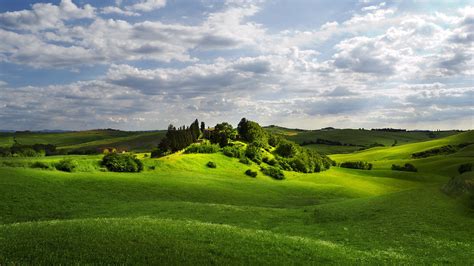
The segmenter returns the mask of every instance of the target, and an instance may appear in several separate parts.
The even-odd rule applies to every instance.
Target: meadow
[[[451,178],[459,175],[457,171],[460,164],[474,161],[474,145],[467,145],[452,154],[413,159],[411,154],[442,146],[474,142],[474,132],[441,132],[433,138],[421,132],[356,134],[337,130],[317,137],[364,145],[376,142],[386,145],[358,151],[350,150],[343,154],[327,153],[338,163],[346,161],[366,161],[373,164],[373,170],[361,170],[336,167],[317,173],[285,172],[286,180],[275,180],[260,173],[258,164],[246,165],[219,152],[210,154],[187,154],[180,152],[159,158],[151,158],[139,139],[145,139],[154,145],[153,133],[102,132],[96,133],[58,133],[42,135],[24,134],[23,139],[37,144],[39,139],[55,140],[60,149],[111,146],[115,143],[129,144],[144,164],[144,171],[137,173],[110,173],[100,165],[101,155],[64,155],[29,158],[0,158],[0,264],[110,264],[114,263],[143,264],[264,264],[268,265],[307,264],[451,264],[470,265],[474,263],[474,212],[466,198],[445,195],[441,189]],[[315,138],[315,132],[273,128],[296,142]],[[64,158],[72,158],[79,163],[77,170],[71,173],[56,171],[52,165]],[[414,163],[419,172],[392,171],[391,164]],[[2,134],[0,138],[1,145],[10,143],[11,134]],[[259,172],[255,179],[244,174],[247,168]],[[31,168],[36,161],[52,167],[45,169]],[[206,167],[208,161],[216,162],[217,168]],[[395,138],[398,144],[392,147]]]

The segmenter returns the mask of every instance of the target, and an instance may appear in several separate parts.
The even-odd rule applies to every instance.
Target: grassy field
[[[166,131],[134,132],[105,129],[103,130],[93,130],[58,133],[27,132],[11,133],[0,133],[0,146],[11,146],[14,142],[14,138],[19,143],[24,145],[41,144],[53,144],[57,146],[59,150],[81,150],[106,148],[111,147],[124,149],[128,151],[142,152],[146,151],[150,151],[157,146],[163,136],[165,135]]]
[[[247,166],[221,154],[175,154],[158,159],[151,159],[139,154],[145,165],[145,170],[140,173],[113,173],[105,171],[99,165],[101,156],[65,156],[80,162],[78,171],[72,173],[29,168],[36,160],[51,164],[65,157],[57,156],[34,158],[0,158],[0,264],[109,264],[113,263],[148,264],[316,264],[453,264],[470,265],[474,263],[474,212],[460,200],[443,194],[440,189],[455,174],[459,164],[474,161],[474,148],[468,146],[453,154],[414,160],[410,157],[412,153],[449,144],[464,143],[474,139],[474,135],[471,131],[442,138],[399,146],[374,148],[356,153],[331,155],[337,162],[353,160],[365,160],[374,164],[374,169],[370,171],[348,169],[336,167],[321,173],[306,174],[286,172],[287,180],[278,181],[265,176],[260,171],[256,178],[247,177],[243,172],[250,168],[258,171],[258,165]],[[419,169],[418,173],[390,171],[391,163],[411,162]],[[216,162],[218,168],[212,169],[205,166],[208,161]]]
[[[387,147],[396,146],[417,142],[431,140],[435,138],[441,138],[460,133],[456,131],[444,131],[430,132],[416,131],[398,132],[378,131],[351,129],[337,129],[315,130],[306,130],[290,129],[274,126],[272,127],[266,127],[266,130],[272,133],[281,135],[290,140],[300,144],[321,139],[333,141],[338,141],[344,144],[350,144],[354,146],[316,144],[306,145],[307,148],[316,150],[323,154],[330,154],[351,153],[375,143],[381,144]]]

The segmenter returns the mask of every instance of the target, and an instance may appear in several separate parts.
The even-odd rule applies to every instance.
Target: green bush
[[[206,165],[210,168],[216,168],[217,166],[215,162],[209,161]]]
[[[71,172],[73,172],[77,166],[77,162],[71,159],[64,159],[55,164],[55,168],[60,171]]]
[[[222,151],[223,151],[224,155],[231,157],[240,158],[244,156],[244,151],[240,148],[237,146],[225,146]]]
[[[249,169],[245,171],[245,174],[251,177],[255,177],[259,174],[257,172],[250,169]]]
[[[370,170],[372,169],[372,165],[373,164],[362,161],[356,161],[352,162],[344,162],[340,164],[340,167],[346,168],[357,169],[366,170]]]
[[[261,168],[261,170],[264,174],[273,178],[277,180],[281,180],[285,179],[285,177],[283,172],[281,169],[274,167],[269,167],[265,168]]]
[[[251,164],[251,162],[247,157],[243,157],[239,159],[239,162],[244,164],[249,165]]]
[[[108,153],[110,154],[105,155],[102,160],[101,165],[106,167],[109,171],[116,172],[139,172],[143,170],[143,163],[139,159],[132,155],[128,154]]]
[[[443,155],[451,154],[456,152],[459,149],[456,147],[451,145],[447,145],[445,146],[439,147],[427,150],[420,152],[414,153],[412,154],[412,158],[416,158],[416,159],[420,158],[424,158],[432,156]]]
[[[264,157],[262,160],[263,162],[268,164],[272,166],[274,166],[278,164],[278,161],[277,160],[273,158],[271,159],[268,157]]]
[[[249,143],[245,152],[245,156],[258,164],[260,164],[262,160],[261,149],[258,145],[254,143]]]
[[[287,158],[293,157],[298,153],[298,149],[297,145],[291,142],[287,141],[281,141],[275,150],[276,153],[281,156]]]
[[[463,174],[463,173],[472,171],[473,164],[471,163],[464,163],[466,164],[461,164],[458,169],[459,174]]]
[[[214,153],[218,152],[220,148],[219,145],[215,144],[203,143],[196,143],[192,144],[185,149],[185,153]]]
[[[44,162],[38,161],[36,162],[34,162],[31,166],[31,168],[48,169],[51,167],[49,164],[48,164]]]
[[[393,164],[391,168],[391,170],[400,171],[416,172],[418,171],[416,167],[413,165],[409,163],[407,163],[403,166]]]

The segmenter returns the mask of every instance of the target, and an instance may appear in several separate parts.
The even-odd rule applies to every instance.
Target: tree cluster
[[[241,139],[250,143],[255,143],[263,147],[266,147],[268,143],[268,133],[257,123],[253,121],[247,120],[246,118],[242,118],[240,122],[239,123],[237,128],[240,139]]]
[[[418,159],[419,158],[424,158],[432,156],[441,155],[445,155],[455,153],[458,149],[458,148],[452,145],[448,145],[440,147],[439,147],[423,151],[415,153],[412,154],[412,158]]]
[[[400,171],[416,172],[418,171],[416,167],[412,164],[408,163],[404,163],[406,164],[402,166],[401,165],[397,165],[393,164],[391,168],[391,170]]]
[[[196,119],[191,125],[187,127],[183,126],[179,128],[177,128],[170,124],[168,127],[168,130],[165,137],[161,141],[157,149],[152,152],[152,157],[158,157],[163,156],[167,154],[181,150],[185,148],[196,141],[200,136],[201,132],[198,120]],[[201,127],[204,125],[202,122]]]
[[[347,168],[357,169],[366,170],[371,170],[373,166],[371,163],[369,163],[362,161],[351,161],[347,162],[344,162],[340,164],[340,167]]]
[[[101,160],[101,165],[106,167],[109,171],[116,172],[139,172],[143,170],[143,163],[139,159],[132,155],[128,154],[109,153],[103,157],[102,162]]]
[[[15,143],[10,147],[0,147],[0,157],[35,157],[55,155],[57,153],[55,145],[49,144],[44,144],[24,145]]]
[[[226,122],[222,122],[222,123],[216,125],[212,131],[209,131],[208,137],[211,142],[211,143],[218,144],[221,146],[219,147],[224,147],[228,145],[230,140],[235,140],[237,137],[237,131],[230,124]]]

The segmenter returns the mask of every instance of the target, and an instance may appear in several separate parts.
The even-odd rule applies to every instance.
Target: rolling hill
[[[221,153],[205,154],[185,154],[180,152],[157,159],[148,158],[144,153],[138,155],[145,164],[145,171],[138,173],[114,173],[105,171],[99,164],[101,155],[54,156],[35,158],[0,158],[0,264],[42,264],[55,263],[104,264],[121,263],[148,264],[152,263],[189,264],[368,264],[474,264],[474,233],[471,229],[474,218],[474,212],[457,199],[445,195],[440,188],[454,175],[459,164],[474,160],[472,145],[463,148],[452,154],[413,159],[410,154],[449,144],[454,145],[474,140],[473,132],[469,131],[448,137],[391,147],[378,147],[352,154],[330,155],[338,162],[349,160],[365,160],[374,163],[374,169],[370,171],[334,167],[327,171],[309,174],[286,172],[286,180],[275,180],[262,174],[256,164],[248,166]],[[50,165],[63,158],[72,158],[80,164],[77,172],[70,173],[30,168],[38,160]],[[411,162],[419,168],[419,173],[403,172],[389,170],[391,163]],[[256,178],[247,177],[243,172],[250,168],[260,172]],[[210,160],[218,165],[214,170],[205,166]]]

